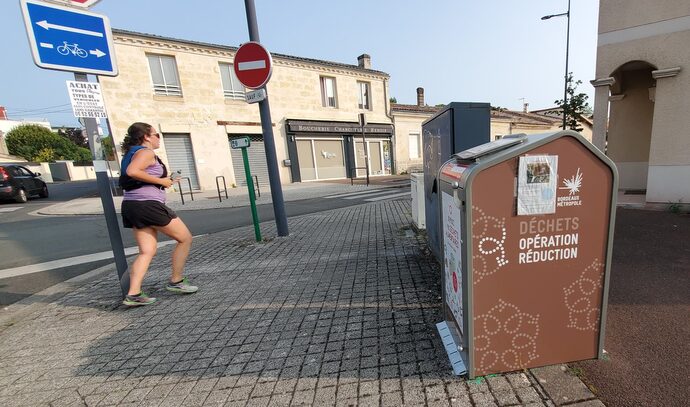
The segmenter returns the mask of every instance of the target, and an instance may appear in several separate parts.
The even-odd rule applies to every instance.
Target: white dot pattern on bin
[[[479,208],[474,208],[474,219],[472,223],[473,240],[478,242],[477,249],[473,257],[475,275],[474,284],[478,284],[484,278],[495,273],[502,267],[508,263],[505,252],[504,244],[507,238],[507,231],[505,225],[505,218],[499,218],[487,215]],[[490,235],[489,230],[490,226],[494,229],[499,229],[500,231]],[[495,260],[495,264],[492,264],[489,268],[489,263]],[[491,255],[497,255],[490,260]]]
[[[601,282],[605,266],[597,258],[588,267],[584,269],[576,281],[564,288],[564,302],[568,310],[569,317],[567,327],[582,331],[596,331],[599,324],[600,308],[597,304],[600,300],[599,290],[602,286]]]
[[[499,298],[498,303],[487,312],[474,318],[477,328],[481,327],[481,331],[477,329],[478,334],[474,336],[475,350],[481,353],[479,357],[478,369],[482,371],[496,370],[499,360],[503,365],[500,370],[507,368],[512,370],[524,368],[532,361],[539,357],[537,350],[537,340],[540,331],[539,320],[539,315],[531,315],[521,311],[518,307]],[[494,344],[497,336],[510,336],[510,349],[495,349]]]

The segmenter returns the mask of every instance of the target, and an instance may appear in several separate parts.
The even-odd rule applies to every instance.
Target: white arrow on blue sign
[[[31,45],[34,62],[41,68],[108,76],[117,76],[118,72],[113,47],[112,34],[109,21],[106,16],[87,11],[31,0],[21,0],[22,10],[29,40]]]

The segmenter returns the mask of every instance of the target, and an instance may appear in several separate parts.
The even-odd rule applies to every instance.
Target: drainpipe
[[[384,77],[384,104],[385,108],[384,111],[386,115],[390,120],[393,128],[392,132],[391,143],[391,175],[396,174],[397,172],[395,148],[396,144],[396,140],[395,125],[393,118],[390,112],[390,103],[387,90],[388,88],[388,79]]]

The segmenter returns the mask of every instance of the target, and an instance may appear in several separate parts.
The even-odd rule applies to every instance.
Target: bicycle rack
[[[189,177],[181,177],[177,179],[177,181],[179,188],[180,193],[181,201],[183,205],[185,204],[184,197],[185,194],[189,194],[191,196],[191,200],[194,201],[194,197],[192,189],[191,181]],[[189,192],[185,193],[184,194],[182,190],[182,186],[181,182],[183,179],[187,180],[188,185],[189,189]]]
[[[257,195],[260,199],[261,195],[260,189],[259,185],[258,178],[255,174],[253,177],[253,178],[255,182],[256,192],[257,190]]]
[[[221,179],[222,177],[226,199],[229,199],[227,191],[226,180],[225,182],[225,177],[221,175],[216,177],[216,182],[218,194],[219,202],[222,202],[221,193],[221,192],[218,181],[220,177]]]

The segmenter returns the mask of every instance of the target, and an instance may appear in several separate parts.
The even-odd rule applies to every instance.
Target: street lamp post
[[[567,16],[567,28],[566,47],[565,70],[564,98],[563,99],[563,121],[562,126],[565,131],[566,127],[566,109],[568,82],[568,75],[569,77],[568,68],[569,46],[569,39],[570,17],[570,0],[568,0],[568,7],[567,12],[558,14],[548,15],[541,17],[541,20],[546,20],[554,17]]]

